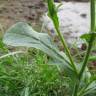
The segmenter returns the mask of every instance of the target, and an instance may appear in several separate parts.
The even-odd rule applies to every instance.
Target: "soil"
[[[44,0],[0,0],[0,29],[2,29],[2,26],[4,30],[8,29],[10,26],[17,22],[24,21],[28,23],[31,23],[34,27],[38,27],[39,28],[35,28],[39,30],[40,24],[41,24],[39,20],[42,14],[46,11],[47,11],[47,8],[45,7]],[[87,1],[85,0],[79,0],[80,1]],[[68,1],[73,1],[71,0],[65,0]],[[59,0],[54,0],[57,1],[61,1]],[[75,1],[79,1],[77,0],[75,0]]]
[[[45,4],[44,6],[43,0],[0,0],[0,27],[3,26],[4,30],[5,30],[15,23],[18,22],[22,21],[30,23],[34,25],[37,25],[35,24],[39,25],[39,19],[42,13],[46,11]]]

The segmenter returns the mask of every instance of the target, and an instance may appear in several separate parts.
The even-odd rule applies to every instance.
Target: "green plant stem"
[[[78,90],[80,83],[82,77],[84,72],[87,65],[90,54],[93,44],[93,42],[95,38],[94,34],[92,34],[89,42],[87,51],[85,57],[82,67],[80,71],[78,79],[79,79],[79,85],[77,81],[74,89],[73,96],[77,96]],[[91,13],[91,32],[95,32],[95,0],[91,0],[90,7],[91,11],[90,9]]]
[[[66,53],[72,65],[72,66],[74,69],[76,73],[77,75],[78,73],[78,72],[75,65],[71,55],[66,43],[63,37],[63,36],[60,31],[55,25],[54,23],[54,25],[60,39],[62,43],[64,48],[65,48]]]
[[[90,40],[89,47],[88,47],[86,55],[84,61],[83,65],[80,71],[79,77],[78,78],[80,84],[80,82],[84,72],[87,65],[87,64],[90,54],[92,47],[94,39],[94,35],[92,35]],[[79,86],[78,82],[76,82],[76,83],[73,94],[75,94],[72,96],[77,96],[77,94]]]
[[[76,74],[77,75],[78,75],[78,71],[77,71],[75,63],[74,63],[71,55],[67,45],[63,36],[61,33],[59,28],[60,28],[57,14],[57,9],[59,9],[55,6],[54,1],[55,0],[47,0],[48,4],[48,6],[49,14],[48,14],[51,19],[52,20],[57,33],[62,43],[64,48],[65,48],[66,55],[67,55],[70,61],[70,64],[74,70]]]
[[[80,80],[84,72],[89,58],[90,54],[93,44],[94,38],[94,33],[91,37],[90,41],[88,46],[89,46],[87,50],[87,52],[84,60],[83,65],[80,72],[79,76],[79,80]]]
[[[77,80],[75,84],[74,89],[72,95],[73,96],[77,96],[78,89],[79,85],[79,80]]]
[[[96,35],[92,34],[89,42],[88,47],[85,58],[83,64],[83,65],[80,72],[79,77],[80,80],[82,76],[87,64],[90,54],[93,44],[94,38],[95,40],[95,36]],[[91,13],[91,32],[95,32],[95,0],[91,0],[91,6],[90,4],[91,7],[91,11],[90,9]]]

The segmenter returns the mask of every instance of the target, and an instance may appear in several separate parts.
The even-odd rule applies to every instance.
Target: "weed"
[[[39,51],[35,49],[27,49],[29,50],[25,52],[27,53],[19,53],[13,54],[14,52],[7,53],[9,52],[9,51],[7,47],[0,41],[0,45],[3,45],[0,47],[0,51],[2,59],[2,61],[0,57],[0,96],[34,96],[57,96],[62,96],[68,93],[64,91],[68,90],[67,89],[67,86],[69,86],[65,83],[70,81],[67,80],[67,78],[62,78],[62,74],[59,73],[56,67],[57,66],[48,66],[50,65],[46,64],[47,60],[47,56],[40,51]],[[3,55],[3,54],[7,54],[8,55]]]
[[[59,22],[57,14],[57,11],[59,7],[57,9],[56,7],[53,0],[47,0],[48,6],[48,15],[51,19],[52,20],[57,33],[60,39],[65,50],[64,52],[60,52],[56,45],[52,41],[49,35],[45,33],[40,33],[35,31],[32,27],[27,24],[23,22],[20,22],[14,25],[10,28],[7,31],[4,36],[4,38],[3,42],[8,45],[15,46],[15,47],[20,46],[29,48],[32,47],[38,49],[47,54],[50,58],[48,61],[48,63],[52,65],[49,66],[56,65],[59,70],[59,71],[64,72],[64,76],[70,80],[69,85],[70,86],[68,90],[70,91],[69,94],[71,96],[86,96],[91,95],[89,96],[96,94],[96,76],[92,75],[89,70],[87,66],[91,51],[92,47],[93,47],[93,43],[96,39],[95,24],[95,0],[91,0],[90,2],[91,16],[91,28],[89,33],[87,34],[82,35],[81,38],[85,39],[87,43],[88,46],[87,47],[86,55],[85,56],[84,61],[82,61],[78,64],[74,61],[71,55],[71,53],[67,46],[66,42],[61,33],[59,29]],[[22,75],[19,76],[23,78],[26,82],[26,78],[27,78],[28,81],[26,83],[25,81],[24,91],[21,93],[29,95],[30,89],[28,86],[28,85],[33,86],[34,84],[32,83],[32,85],[29,81],[33,81],[37,79],[38,78],[37,82],[41,82],[42,79],[42,83],[39,84],[45,84],[43,79],[41,75],[43,74],[43,76],[45,71],[44,71],[40,74],[40,79],[39,76],[33,76],[32,73],[30,73],[29,74],[25,70],[27,69],[20,69],[25,71],[25,74],[23,71],[22,71]],[[45,80],[52,80],[53,77],[54,79],[54,75],[49,73],[52,71],[48,71],[46,70],[47,76],[44,77],[48,78]],[[38,66],[42,66],[40,65],[45,62],[40,58],[43,56],[38,56],[37,61],[38,62],[40,62],[36,64],[41,64]],[[39,90],[43,89],[42,86],[43,85],[35,84],[36,90],[33,91],[39,91]],[[36,92],[36,94],[34,94],[38,96],[41,92],[42,94],[42,96],[47,96],[42,92],[40,91],[40,93]],[[30,72],[30,67],[27,71]],[[41,71],[39,70],[35,71],[37,72]],[[35,78],[33,80],[32,77],[34,77]],[[50,82],[47,84],[50,85]],[[45,69],[47,68],[45,67],[43,68]],[[28,74],[26,76],[26,72]],[[57,76],[55,72],[55,76]],[[57,84],[55,83],[55,85],[59,85]],[[53,93],[56,95],[55,93],[51,91]],[[22,64],[18,65],[20,66]],[[52,93],[51,96],[53,96]],[[31,74],[31,76],[29,75],[30,74]],[[43,65],[45,66],[47,65]],[[21,67],[17,67],[19,68]],[[36,69],[35,67],[34,69]],[[21,76],[25,76],[23,77]],[[49,79],[50,77],[51,79]],[[39,79],[40,81],[38,81]],[[48,93],[50,93],[49,91]],[[32,72],[32,69],[31,71]],[[36,87],[37,86],[39,87]],[[53,87],[52,88],[53,90]],[[33,96],[33,93],[32,94]]]

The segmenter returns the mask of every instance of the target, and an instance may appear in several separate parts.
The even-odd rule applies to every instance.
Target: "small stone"
[[[87,16],[88,15],[84,13],[80,15],[81,17],[86,18]]]

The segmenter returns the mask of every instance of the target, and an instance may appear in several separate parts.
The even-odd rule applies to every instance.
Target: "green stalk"
[[[49,14],[48,14],[53,22],[54,26],[59,37],[62,43],[64,48],[65,48],[66,55],[67,55],[70,61],[71,65],[75,71],[77,75],[78,73],[78,72],[74,63],[71,55],[67,45],[64,38],[59,29],[60,28],[59,23],[58,17],[57,14],[57,9],[55,5],[53,0],[47,0],[48,4],[48,6]]]
[[[79,80],[77,80],[75,84],[74,89],[72,95],[73,96],[77,96],[77,94],[79,86]]]
[[[80,83],[82,77],[88,62],[88,57],[89,59],[90,54],[93,44],[94,38],[95,40],[95,36],[96,35],[92,34],[90,39],[89,42],[87,51],[85,57],[82,67],[79,74],[78,73],[77,69],[74,63],[71,55],[67,45],[64,38],[63,37],[63,36],[60,31],[59,28],[59,23],[57,13],[57,11],[55,7],[54,2],[53,0],[47,0],[48,4],[49,14],[48,14],[52,20],[55,27],[57,33],[65,49],[67,55],[70,61],[71,65],[74,69],[76,73],[78,76],[77,75],[77,80],[75,84],[72,96],[77,96]],[[95,32],[95,0],[91,0],[91,6],[90,4],[91,9],[90,7],[91,11],[91,30],[89,31],[94,32]]]
[[[94,38],[94,33],[91,37],[88,49],[87,50],[87,51],[84,61],[83,65],[80,71],[79,78],[78,79],[80,84],[80,82],[84,72],[87,65],[88,59],[89,58],[92,47],[95,36]],[[79,85],[77,81],[76,83],[73,94],[75,94],[72,96],[77,96]]]
[[[78,81],[79,79],[79,85],[77,81],[76,83],[73,94],[72,96],[77,96],[78,91],[80,82],[84,72],[87,65],[90,54],[93,44],[94,38],[95,40],[95,36],[93,33],[90,38],[90,41],[89,41],[87,50],[83,64],[79,74]],[[95,32],[95,0],[91,0],[90,5],[90,10],[91,8],[90,12],[91,11],[90,15],[91,13],[91,26],[90,24],[91,28],[90,32]]]
[[[80,72],[79,77],[80,80],[82,76],[84,71],[85,71],[85,69],[87,65],[90,54],[93,44],[94,38],[95,40],[95,36],[96,35],[92,34],[90,40],[88,44],[88,48],[86,54],[83,64],[83,65]],[[91,0],[91,6],[90,4],[91,8],[91,31],[89,32],[95,32],[95,0]]]
[[[65,48],[66,53],[72,65],[72,66],[77,74],[78,74],[76,67],[73,60],[69,50],[67,45],[63,36],[58,28],[57,29],[54,23],[54,25],[60,39],[62,43],[64,48]]]
[[[94,35],[94,33],[91,37],[90,41],[88,46],[89,46],[87,50],[87,52],[84,60],[83,65],[80,72],[79,77],[79,81],[81,79],[87,65],[90,54],[93,44],[94,38],[95,38]]]

